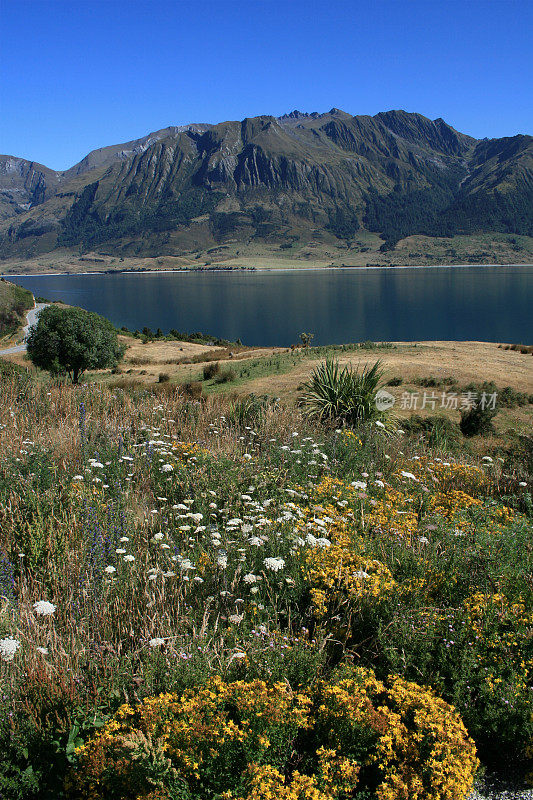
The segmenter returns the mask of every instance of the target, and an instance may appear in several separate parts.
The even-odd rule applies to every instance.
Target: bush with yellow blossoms
[[[147,698],[136,707],[123,705],[109,722],[76,752],[77,764],[67,779],[67,796],[81,800],[265,800],[346,800],[350,798],[372,798],[379,800],[456,800],[468,793],[478,764],[474,747],[456,711],[429,690],[395,677],[385,685],[369,670],[357,669],[305,691],[293,692],[286,683],[268,684],[262,681],[226,683],[217,677],[201,689]]]

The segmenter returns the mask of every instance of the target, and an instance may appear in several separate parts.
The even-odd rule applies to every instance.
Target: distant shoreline
[[[78,272],[65,271],[57,272],[7,273],[0,273],[0,278],[19,278],[68,276],[69,277],[84,276],[174,274],[187,273],[193,274],[218,273],[268,273],[281,272],[285,273],[306,272],[323,272],[355,270],[360,271],[374,270],[449,269],[472,268],[477,267],[481,268],[494,267],[500,268],[513,267],[533,267],[533,263],[516,263],[512,264],[442,264],[420,265],[367,265],[311,267],[307,266],[297,267],[226,267],[191,268],[187,267],[176,269],[134,269],[99,270]]]

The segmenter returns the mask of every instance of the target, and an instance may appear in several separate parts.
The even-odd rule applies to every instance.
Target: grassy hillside
[[[0,665],[5,712],[0,721],[0,785],[4,798],[122,800],[128,798],[256,800],[273,796],[328,800],[350,796],[463,800],[469,793],[478,759],[491,770],[521,770],[533,735],[530,701],[532,668],[531,437],[516,438],[490,457],[449,447],[422,429],[385,431],[371,424],[341,431],[306,420],[296,406],[214,395],[199,403],[167,384],[126,389],[94,383],[77,387],[34,380],[31,374],[13,368],[2,376],[0,447]]]
[[[0,279],[0,338],[10,335],[16,332],[21,325],[25,320],[25,314],[28,309],[33,308],[34,302],[32,293],[27,290],[8,282],[4,279]]]
[[[66,272],[73,273],[129,270],[232,269],[302,269],[350,266],[359,267],[378,265],[391,266],[410,266],[448,264],[533,264],[533,237],[493,233],[486,233],[467,236],[441,237],[413,236],[400,240],[393,250],[381,251],[383,240],[376,234],[361,230],[356,239],[350,243],[333,243],[293,241],[288,247],[278,244],[254,241],[243,243],[230,243],[186,252],[182,255],[118,256],[101,249],[79,253],[65,248],[28,259],[13,257],[0,262],[3,274],[21,274]]]

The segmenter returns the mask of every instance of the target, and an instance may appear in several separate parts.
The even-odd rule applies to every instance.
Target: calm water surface
[[[314,345],[368,340],[475,340],[529,343],[533,340],[533,267],[529,266],[493,267],[380,269],[368,270],[238,272],[37,276],[14,278],[17,283],[50,300],[58,299],[103,314],[119,327],[125,325],[132,330],[148,327],[193,332],[198,331],[233,340],[239,338],[248,345],[271,345],[286,346],[297,341],[302,331],[315,333]]]

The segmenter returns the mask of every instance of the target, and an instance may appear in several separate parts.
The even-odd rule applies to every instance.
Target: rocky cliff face
[[[41,164],[12,156],[0,155],[0,220],[9,218],[45,201],[56,189],[59,184],[59,175]]]
[[[475,230],[504,230],[533,235],[533,138],[528,136],[478,141],[458,132],[444,122],[401,111],[384,112],[373,116],[352,116],[335,108],[323,114],[294,111],[282,117],[263,116],[218,124],[170,127],[133,142],[93,151],[76,166],[61,174],[11,156],[0,160],[0,188],[5,199],[0,230],[2,254],[24,251],[24,241],[33,248],[80,245],[89,247],[104,242],[120,251],[126,239],[151,250],[164,234],[193,230],[208,243],[230,238],[305,237],[350,238],[360,225],[381,233],[386,247],[412,232],[439,235]]]

